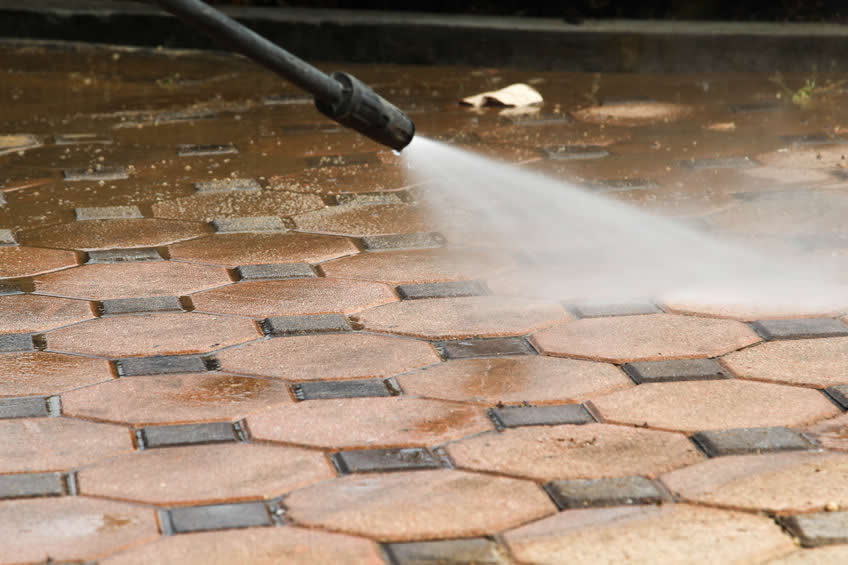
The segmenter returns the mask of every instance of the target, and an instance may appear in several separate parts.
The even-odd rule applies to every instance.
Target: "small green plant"
[[[782,92],[778,93],[778,97],[784,97],[788,101],[802,109],[807,109],[812,107],[818,102],[831,95],[845,83],[845,80],[837,81],[828,81],[823,85],[817,84],[815,78],[806,79],[803,85],[797,89],[793,89],[789,87],[781,74],[777,72],[768,80],[781,88]]]

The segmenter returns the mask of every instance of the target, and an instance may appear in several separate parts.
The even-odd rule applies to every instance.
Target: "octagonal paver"
[[[848,383],[848,336],[831,338],[788,340],[766,342],[744,350],[731,353],[722,358],[722,363],[738,377],[792,384],[824,387]]]
[[[552,514],[555,510],[553,504],[536,484],[524,481],[451,470],[428,470],[377,475],[351,476],[296,491],[286,498],[289,515],[295,523],[379,539],[385,541],[404,541],[424,539],[464,537],[492,534],[507,528]]]
[[[678,565],[703,563],[705,555],[714,563],[755,563],[790,551],[794,546],[790,538],[782,533],[780,527],[767,517],[680,504],[659,506],[618,507],[567,511],[506,533],[504,537],[514,556],[522,562],[544,565],[557,565],[568,562],[613,565],[623,563],[634,565]]]
[[[161,218],[206,221],[211,221],[217,218],[259,216],[286,216],[322,208],[326,205],[318,195],[278,191],[230,191],[215,193],[201,193],[156,203],[152,207],[154,216]]]
[[[542,481],[562,479],[595,478],[637,475],[655,476],[666,471],[701,461],[703,457],[683,434],[601,424],[539,426],[508,429],[500,433],[485,434],[450,444],[446,448],[458,467],[505,474]]]
[[[312,278],[304,279],[244,282],[196,294],[191,298],[198,311],[232,314],[256,317],[327,313],[350,313],[396,301],[396,297],[389,287],[380,283],[337,279]]]
[[[165,538],[155,543],[135,547],[112,557],[99,561],[100,565],[149,565],[153,563],[178,563],[182,565],[223,565],[234,564],[271,565],[282,563],[289,565],[335,565],[342,563],[353,565],[384,565],[375,542],[340,534],[334,534],[288,526],[281,528],[256,528],[186,534]]]
[[[428,397],[485,404],[560,403],[575,402],[593,394],[600,394],[631,387],[634,383],[621,371],[612,365],[586,361],[535,356],[508,357],[454,360],[399,376],[397,380],[406,394]]]
[[[335,477],[335,473],[324,455],[318,452],[281,446],[238,444],[221,444],[152,449],[105,461],[85,469],[78,474],[78,484],[81,493],[115,499],[161,505],[210,504],[232,500],[266,499],[276,497],[292,490]]]
[[[96,300],[153,296],[179,296],[231,283],[225,268],[166,261],[154,262],[135,262],[87,265],[77,268],[40,276],[35,281],[36,292]]]
[[[253,438],[329,448],[429,446],[492,429],[492,424],[480,408],[449,402],[399,397],[383,398],[356,398],[333,400],[307,401],[266,411],[249,417],[248,422]]]
[[[825,453],[778,453],[773,454],[721,457],[662,476],[662,480],[671,490],[687,500],[733,507],[784,513],[808,512],[823,509],[831,503],[843,508],[848,507],[848,483],[844,480],[848,472],[848,455]]]
[[[209,233],[210,228],[201,223],[153,219],[126,219],[122,220],[97,220],[71,223],[23,232],[20,236],[20,241],[25,244],[68,249],[75,249],[84,251],[102,249],[145,247],[155,247],[193,238]]]
[[[201,421],[230,421],[279,404],[291,403],[291,398],[284,384],[274,381],[214,373],[210,374],[174,374],[157,376],[129,377],[66,393],[62,397],[63,410],[65,414],[138,425],[170,423],[174,424]]]
[[[39,332],[94,318],[94,314],[89,302],[60,298],[20,294],[18,295],[0,296],[0,333]]]
[[[280,234],[244,233],[242,234],[220,234],[170,246],[169,249],[172,259],[227,266],[304,262],[315,263],[357,253],[358,249],[349,239],[310,234],[294,233]]]
[[[298,229],[311,232],[356,236],[392,234],[431,231],[433,226],[426,218],[426,214],[419,206],[403,205],[389,205],[384,204],[367,206],[349,205],[334,206],[297,215],[293,219]]]
[[[23,352],[0,355],[0,397],[9,396],[27,396],[50,395],[101,382],[108,381],[114,378],[109,363],[103,360],[46,352]]]
[[[805,429],[805,434],[815,439],[823,448],[833,450],[848,451],[848,414],[843,414],[833,418],[821,421]]]
[[[261,334],[254,322],[248,319],[193,313],[170,313],[104,318],[47,333],[48,348],[53,350],[91,354],[106,357],[116,357],[202,353],[259,338]]]
[[[437,282],[474,279],[482,279],[504,268],[505,258],[500,254],[485,250],[424,249],[418,250],[390,251],[375,253],[364,253],[322,264],[321,269],[328,277],[345,278],[379,281],[392,284]]]
[[[58,471],[67,470],[132,450],[133,446],[130,432],[125,428],[112,425],[87,422],[65,418],[38,418],[36,419],[22,419],[0,420],[0,437],[5,438],[0,444],[0,472],[5,473]]]
[[[839,409],[818,391],[765,383],[732,380],[693,381],[646,384],[591,400],[605,421],[621,422],[672,430],[695,431],[751,427],[796,426],[826,418],[839,413]]]
[[[560,324],[534,334],[533,341],[545,354],[621,362],[644,360],[659,360],[673,358],[691,358],[716,356],[759,342],[760,338],[749,328],[740,322],[666,314],[644,315],[583,319],[572,323]]]
[[[53,561],[86,561],[97,558],[141,542],[155,540],[159,535],[154,512],[149,509],[116,502],[79,497],[54,498],[2,501],[0,507],[0,562],[6,563],[45,563]]]
[[[563,320],[570,320],[571,316],[558,304],[497,296],[479,296],[473,297],[405,301],[376,308],[360,313],[360,321],[368,330],[437,339],[442,338],[489,337],[516,335],[523,335]]]
[[[815,317],[832,317],[846,310],[846,304],[835,304],[832,296],[813,296],[796,299],[786,299],[781,303],[781,298],[794,296],[797,292],[797,284],[784,289],[777,287],[766,292],[755,283],[747,287],[725,291],[702,290],[690,293],[680,292],[662,298],[661,302],[667,310],[676,313],[689,313],[745,321]]]
[[[54,271],[77,265],[77,257],[74,252],[32,247],[2,246],[0,250],[0,279],[23,277]]]
[[[326,379],[347,379],[391,376],[414,368],[438,363],[440,359],[434,348],[427,343],[405,339],[380,336],[355,334],[333,334],[289,337],[256,342],[221,352],[217,357],[223,369],[239,373],[272,376],[291,381]]]

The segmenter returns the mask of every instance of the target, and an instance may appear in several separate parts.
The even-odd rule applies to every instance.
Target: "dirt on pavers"
[[[0,532],[2,562],[89,562],[356,563],[463,562],[485,553],[486,563],[557,563],[575,551],[608,563],[705,563],[719,546],[721,561],[753,563],[829,555],[828,550],[799,548],[780,526],[790,513],[841,510],[845,497],[837,489],[846,434],[845,311],[805,307],[775,311],[698,300],[684,293],[625,305],[553,300],[517,283],[534,263],[469,233],[449,196],[430,201],[426,177],[413,185],[397,155],[321,117],[294,87],[234,56],[196,52],[35,44],[0,47],[5,88],[0,109]],[[565,180],[631,205],[800,253],[844,254],[848,249],[840,206],[848,187],[847,93],[829,88],[801,109],[767,75],[525,73],[520,70],[351,65],[349,70],[408,111],[423,135]],[[545,105],[520,112],[459,106],[458,98],[526,81],[543,94]],[[665,378],[636,380],[622,363],[663,361],[706,358],[721,369],[706,377],[678,371]],[[790,89],[842,79],[821,73],[780,78]],[[730,456],[704,448],[698,437],[735,437]],[[661,495],[648,505],[635,487],[646,484]],[[801,433],[803,442],[756,441]],[[848,532],[836,532],[827,543],[848,543]],[[557,491],[575,492],[565,509]],[[719,472],[710,487],[700,470]],[[453,218],[452,230],[438,231],[443,218]]]

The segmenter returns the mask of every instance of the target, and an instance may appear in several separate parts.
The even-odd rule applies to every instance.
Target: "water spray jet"
[[[367,85],[351,75],[341,72],[326,74],[219,11],[199,0],[158,0],[159,5],[181,19],[196,26],[213,38],[275,72],[314,96],[316,108],[323,114],[344,126],[352,129],[387,147],[400,151],[410,143],[415,133],[415,125],[406,114],[379,95]]]

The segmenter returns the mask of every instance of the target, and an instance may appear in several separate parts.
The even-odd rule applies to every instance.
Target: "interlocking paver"
[[[425,470],[379,475],[353,475],[295,491],[285,499],[289,515],[295,523],[376,538],[391,542],[485,535],[552,514],[556,509],[540,488],[530,482],[450,470]]]
[[[262,323],[264,331],[271,336],[282,336],[303,334],[350,331],[352,327],[345,317],[339,314],[318,314],[316,315],[294,316],[282,316],[267,318]]]
[[[38,292],[94,300],[159,296],[179,296],[228,284],[232,282],[224,268],[167,261],[146,261],[103,264],[91,264],[50,274],[38,276],[35,280],[35,287]]]
[[[257,318],[272,316],[289,316],[307,314],[340,313],[352,313],[399,300],[390,288],[384,284],[372,282],[321,278],[305,278],[286,280],[244,282],[199,293],[191,297],[197,311],[250,316]]]
[[[574,402],[582,400],[588,396],[628,388],[634,385],[623,373],[612,365],[587,361],[534,356],[454,360],[398,376],[397,380],[406,394],[492,405],[499,403],[505,404]]]
[[[81,168],[67,169],[63,171],[63,176],[65,181],[75,182],[80,181],[107,181],[124,180],[129,178],[127,170],[123,167],[112,166],[108,167],[98,165],[97,167]]]
[[[304,194],[282,191],[260,191],[258,184],[255,191],[248,189],[241,189],[213,191],[201,191],[199,186],[206,183],[197,183],[198,193],[188,196],[155,203],[152,207],[153,215],[160,218],[201,221],[208,222],[213,220],[234,217],[265,216],[279,216],[284,217],[322,208],[326,205],[319,195]]]
[[[698,462],[704,458],[682,434],[600,424],[522,427],[481,435],[450,444],[446,448],[457,467],[501,473],[543,481],[562,479],[595,478],[636,475],[654,476],[666,471]]]
[[[325,456],[318,452],[281,446],[238,444],[216,444],[152,449],[98,463],[79,471],[77,480],[81,494],[160,505],[210,504],[235,500],[267,499],[336,476]]]
[[[0,420],[0,437],[5,438],[0,444],[0,473],[36,472],[66,470],[132,450],[132,442],[129,432],[124,428],[112,425],[87,422],[65,418],[37,418],[33,419]]]
[[[88,251],[121,248],[152,247],[161,246],[193,238],[207,234],[210,228],[200,223],[155,219],[125,219],[123,220],[95,220],[65,224],[22,232],[20,238],[23,244]]]
[[[208,366],[205,360],[198,356],[179,355],[175,356],[158,356],[134,358],[126,358],[117,360],[116,365],[119,375],[125,377],[147,375],[156,375],[174,373],[193,373],[206,371]]]
[[[800,539],[802,546],[811,547],[837,543],[848,543],[848,512],[823,512],[789,517],[781,521],[789,531]]]
[[[47,352],[23,352],[0,355],[0,397],[17,396],[51,395],[101,382],[109,381],[113,378],[108,361]]]
[[[155,313],[142,316],[125,316],[102,318],[51,332],[47,334],[47,345],[52,350],[83,353],[107,357],[120,357],[154,355],[170,355],[204,353],[215,349],[256,339],[261,335],[257,326],[249,318],[219,317],[198,313]]]
[[[107,207],[90,207],[76,208],[74,212],[77,221],[101,220],[116,219],[125,219],[142,218],[143,216],[140,210],[137,206],[111,206]]]
[[[844,409],[848,410],[848,384],[844,384],[842,385],[837,385],[829,387],[825,390],[827,394],[837,402]]]
[[[238,149],[231,143],[225,143],[223,144],[181,144],[177,145],[177,155],[181,157],[198,156],[207,156],[233,154],[238,154]]]
[[[706,453],[712,456],[755,454],[781,451],[810,450],[817,446],[797,431],[782,427],[772,427],[770,428],[745,428],[699,432],[693,435],[692,439],[702,447]]]
[[[33,351],[35,348],[33,340],[33,335],[28,333],[8,333],[6,334],[0,334],[0,353],[29,351]]]
[[[283,406],[261,412],[247,418],[252,438],[336,449],[363,447],[375,448],[429,446],[492,429],[492,424],[486,417],[482,409],[443,401],[389,397],[385,398],[360,398],[303,402],[290,406]]]
[[[441,461],[428,450],[423,448],[399,448],[397,449],[353,450],[340,452],[333,455],[333,462],[342,473],[361,473],[440,468],[442,465]]]
[[[133,545],[156,539],[159,535],[153,510],[111,501],[90,499],[81,497],[54,498],[5,501],[0,504],[0,539],[4,540],[0,550],[0,561],[8,563],[36,563],[82,561],[94,559]]]
[[[346,334],[330,334],[289,337],[262,341],[220,352],[217,357],[223,370],[239,373],[276,377],[290,381],[301,381],[325,379],[350,379],[372,377],[388,377],[405,371],[439,362],[439,356],[429,344],[422,342],[382,336]]]
[[[563,405],[528,406],[506,406],[494,408],[489,411],[489,415],[499,428],[503,427],[507,428],[527,426],[552,425],[572,424],[576,425],[594,423],[594,419],[584,406],[577,404],[565,404]]]
[[[69,251],[31,247],[0,246],[0,279],[22,277],[55,271],[65,268],[75,266],[78,262],[76,254]]]
[[[483,296],[481,297],[451,298],[400,302],[372,309],[361,313],[359,317],[365,328],[369,330],[436,339],[444,338],[493,337],[526,334],[570,317],[559,304],[507,297]]]
[[[814,316],[833,316],[846,309],[833,304],[814,304],[770,303],[757,294],[757,288],[752,288],[744,292],[738,291],[739,295],[732,295],[724,300],[711,297],[702,291],[691,293],[679,292],[663,298],[662,302],[665,308],[671,312],[684,314],[688,313],[746,321],[751,321],[773,319],[790,319]]]
[[[581,318],[617,316],[642,315],[660,313],[661,311],[657,306],[652,303],[640,303],[634,302],[630,303],[611,304],[607,303],[585,303],[573,305],[571,308],[577,316]]]
[[[61,496],[66,494],[66,478],[60,473],[28,473],[24,474],[16,474],[0,475],[0,499],[27,498],[50,496]]]
[[[756,563],[792,550],[794,545],[768,517],[679,504],[669,505],[570,510],[506,533],[504,537],[513,555],[522,562],[544,565],[553,565],[565,562],[622,563],[666,565],[697,562],[707,554],[710,560],[723,563]]]
[[[0,296],[12,295],[19,294],[23,293],[19,285],[13,282],[9,281],[0,281]]]
[[[257,280],[280,279],[303,278],[309,278],[317,276],[313,268],[307,263],[290,263],[286,264],[243,265],[235,268],[240,280]]]
[[[584,479],[553,481],[545,486],[554,501],[561,510],[591,507],[617,506],[647,504],[657,504],[671,500],[669,494],[655,482],[640,476],[623,477],[596,479]]]
[[[28,397],[6,398],[0,398],[0,419],[23,418],[33,418],[46,417],[51,415],[46,398],[37,396],[26,396]]]
[[[596,146],[574,145],[560,145],[556,146],[546,147],[541,149],[541,153],[549,159],[556,160],[576,160],[597,159],[609,156],[609,151],[602,147]]]
[[[292,233],[279,234],[259,233],[246,233],[244,234],[220,234],[170,246],[169,251],[173,259],[233,267],[246,264],[269,264],[302,262],[315,263],[357,253],[358,249],[349,239],[312,234]]]
[[[536,352],[524,338],[490,338],[488,339],[469,339],[446,341],[435,343],[434,345],[446,359],[460,359],[480,357],[494,357],[516,355],[530,355]]]
[[[843,414],[837,417],[819,422],[805,429],[805,435],[813,438],[818,444],[827,449],[844,451],[848,450],[848,415]]]
[[[414,232],[412,233],[406,233],[383,235],[367,235],[360,238],[364,248],[370,251],[379,251],[405,249],[419,249],[438,248],[444,246],[446,242],[445,236],[437,232]]]
[[[155,562],[197,565],[248,563],[255,565],[273,565],[279,563],[290,565],[335,565],[342,563],[353,565],[384,565],[374,542],[360,538],[286,526],[282,528],[257,528],[185,534],[166,538],[154,544],[137,546],[121,553],[99,561],[100,565],[148,565]]]
[[[248,502],[199,506],[181,507],[160,513],[160,522],[167,521],[175,534],[205,531],[269,526],[273,524],[268,508],[260,502]]]
[[[729,378],[722,366],[716,361],[712,359],[681,359],[679,360],[657,361],[648,361],[628,363],[621,366],[624,370],[637,384],[697,380],[704,380]]]
[[[771,384],[730,380],[690,381],[642,385],[591,400],[603,419],[613,422],[623,422],[660,428],[694,432],[699,431],[748,427],[797,426],[838,414],[838,409],[821,394],[813,390]]]
[[[65,414],[138,425],[180,423],[203,421],[231,421],[279,404],[287,404],[293,401],[284,384],[273,381],[215,373],[211,374],[173,374],[157,376],[144,376],[120,379],[67,393],[62,396],[63,410]]]
[[[27,295],[11,295],[9,296],[0,296],[0,333],[38,332],[87,320],[94,318],[94,313],[89,303],[82,301],[43,296]]]
[[[769,340],[788,339],[821,338],[844,336],[848,336],[848,325],[844,324],[838,320],[827,318],[805,318],[801,319],[761,320],[752,323],[752,327],[765,339]]]
[[[800,385],[825,386],[837,385],[848,382],[848,337],[836,337],[834,338],[806,339],[766,342],[747,349],[729,354],[722,358],[723,364],[738,377]]]
[[[183,306],[178,296],[154,296],[154,297],[110,299],[99,302],[99,309],[102,316],[150,312],[164,312],[183,311]]]
[[[824,508],[830,504],[848,508],[848,486],[842,478],[848,469],[848,454],[790,452],[758,455],[742,455],[716,458],[663,476],[662,480],[667,487],[685,499],[705,503],[783,513],[806,512]]]
[[[717,356],[759,342],[759,337],[744,324],[734,321],[690,317],[668,314],[654,314],[619,317],[582,319],[575,322],[559,324],[534,334],[533,343],[545,354],[621,362],[658,360],[670,358],[692,358]]]
[[[239,435],[233,423],[227,422],[208,422],[210,423],[149,426],[138,430],[136,438],[140,448],[146,449],[187,445],[194,445],[231,442],[239,441]]]
[[[393,565],[436,565],[450,563],[462,563],[478,565],[505,565],[509,563],[506,552],[493,541],[486,538],[464,538],[462,539],[386,544],[385,547],[387,553],[391,556]]]
[[[214,192],[225,192],[260,191],[262,187],[256,179],[248,178],[238,178],[236,179],[217,179],[209,181],[198,182],[194,184],[195,191],[203,193]]]

